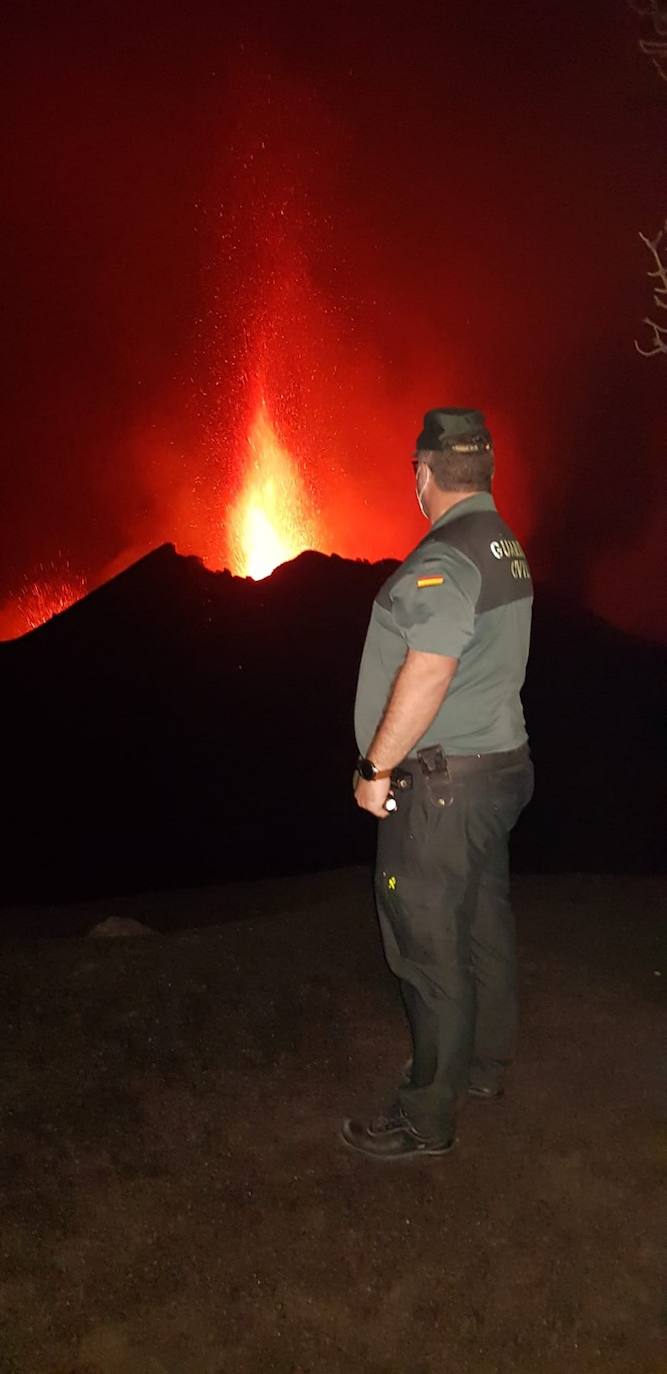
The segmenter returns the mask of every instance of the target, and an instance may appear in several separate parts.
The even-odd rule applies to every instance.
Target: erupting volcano
[[[389,484],[372,491],[373,519],[367,519],[372,483],[368,465],[356,462],[370,426],[385,467],[398,448],[406,423],[385,413],[382,362],[346,301],[351,280],[322,204],[337,187],[333,151],[339,134],[315,95],[270,72],[261,82],[239,69],[229,91],[230,118],[235,131],[195,213],[201,246],[196,262],[189,261],[190,283],[201,266],[203,287],[195,297],[192,334],[181,336],[181,362],[165,390],[144,386],[135,422],[88,417],[91,518],[80,526],[54,501],[53,520],[58,544],[86,574],[87,586],[72,577],[67,563],[48,564],[50,544],[37,547],[48,569],[29,590],[19,562],[14,585],[0,610],[0,639],[17,637],[32,631],[163,543],[172,543],[180,555],[199,558],[208,569],[258,581],[309,549],[342,557],[380,558],[394,554],[411,542]],[[124,392],[134,399],[145,380],[132,348]],[[73,410],[60,425],[68,445],[75,425]],[[149,344],[145,355],[153,359],[161,350]],[[410,416],[420,413],[416,407],[402,397]],[[53,436],[53,461],[63,462]],[[366,298],[357,291],[356,311]]]
[[[269,575],[278,565],[291,559],[307,549],[318,547],[318,535],[309,495],[294,458],[279,438],[271,421],[266,401],[262,396],[246,441],[246,451],[242,459],[242,486],[240,494],[229,515],[227,537],[233,573],[259,580]]]
[[[313,497],[299,470],[296,458],[278,434],[264,396],[260,395],[253,419],[238,451],[239,492],[226,514],[221,544],[226,552],[207,557],[205,547],[196,551],[216,570],[228,564],[234,575],[260,580],[268,576],[277,566],[294,558],[306,550],[322,547],[322,533],[316,516]],[[73,574],[68,564],[61,575],[55,566],[20,592],[4,614],[3,627],[6,637],[16,637],[34,630],[72,605],[90,590],[84,578]]]

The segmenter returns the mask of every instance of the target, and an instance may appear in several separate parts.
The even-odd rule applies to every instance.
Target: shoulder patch
[[[439,576],[422,577],[417,579],[417,584],[418,588],[430,587],[431,586],[441,585],[444,583],[445,579],[444,575],[437,575]]]
[[[529,566],[521,547],[510,529],[495,509],[472,512],[459,517],[443,526],[433,528],[419,546],[421,550],[440,545],[460,554],[475,566],[481,578],[481,584],[475,608],[477,615],[532,596],[532,582]]]

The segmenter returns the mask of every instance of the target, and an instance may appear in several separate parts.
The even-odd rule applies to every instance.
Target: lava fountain
[[[229,511],[227,537],[233,573],[259,580],[268,576],[277,566],[318,545],[317,523],[312,512],[312,502],[294,458],[278,437],[270,417],[266,402],[262,397],[249,431],[242,461],[245,467],[240,495]]]

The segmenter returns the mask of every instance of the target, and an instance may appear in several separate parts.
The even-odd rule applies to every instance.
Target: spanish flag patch
[[[438,576],[424,577],[417,579],[417,584],[418,588],[421,588],[440,585],[444,583],[445,578],[441,575]]]

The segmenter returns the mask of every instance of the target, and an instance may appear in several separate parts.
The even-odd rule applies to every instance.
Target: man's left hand
[[[359,777],[355,787],[355,798],[358,806],[374,815],[379,819],[386,819],[389,813],[385,809],[385,803],[391,787],[391,780],[387,778],[371,781]]]

